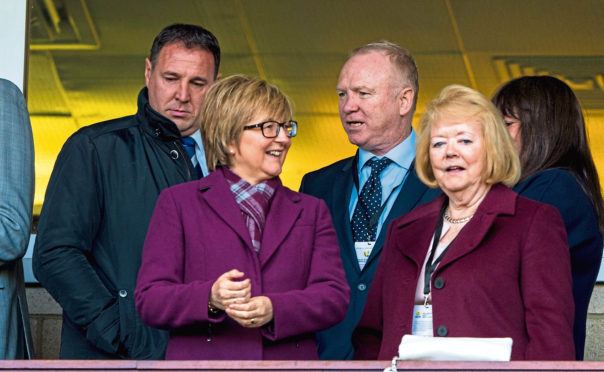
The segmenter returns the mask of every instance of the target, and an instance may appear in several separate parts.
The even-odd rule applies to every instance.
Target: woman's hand
[[[257,328],[263,326],[268,323],[273,319],[273,308],[271,300],[265,296],[251,297],[248,302],[242,303],[236,303],[230,304],[226,309],[226,314],[236,321],[242,326],[248,328]]]
[[[212,306],[221,310],[225,310],[230,304],[241,303],[247,303],[251,295],[251,286],[250,279],[240,280],[236,280],[243,277],[244,273],[237,270],[237,268],[223,274],[216,280],[212,286],[210,296],[210,303]]]

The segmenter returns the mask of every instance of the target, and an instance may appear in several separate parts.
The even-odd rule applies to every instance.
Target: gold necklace
[[[456,219],[455,219],[451,217],[447,214],[447,211],[445,211],[443,218],[450,223],[455,224],[459,224],[467,222],[474,216],[474,212],[470,215],[462,218]]]

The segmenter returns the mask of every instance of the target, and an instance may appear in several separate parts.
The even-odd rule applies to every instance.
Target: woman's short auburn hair
[[[438,96],[429,103],[425,112],[420,121],[416,143],[416,168],[419,178],[427,185],[431,187],[438,187],[430,160],[431,131],[433,124],[443,115],[449,115],[470,120],[475,120],[480,123],[485,145],[485,158],[484,181],[488,184],[503,183],[510,188],[517,183],[521,173],[518,155],[500,114],[496,107],[482,94],[470,88],[459,85],[449,85],[442,90]]]
[[[279,88],[263,80],[243,75],[234,75],[218,81],[211,86],[205,96],[200,115],[200,129],[209,172],[214,171],[219,165],[230,166],[230,158],[228,149],[230,145],[238,145],[240,136],[243,130],[243,126],[250,123],[258,113],[264,113],[267,119],[282,121],[291,120],[293,115],[292,106],[289,100]]]

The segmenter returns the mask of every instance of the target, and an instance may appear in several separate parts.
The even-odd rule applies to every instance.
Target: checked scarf
[[[253,186],[241,178],[226,167],[222,167],[224,175],[230,186],[230,189],[235,197],[236,201],[240,208],[250,235],[253,247],[258,253],[261,246],[262,236],[271,200],[276,190],[281,184],[279,178],[275,178],[263,181]]]

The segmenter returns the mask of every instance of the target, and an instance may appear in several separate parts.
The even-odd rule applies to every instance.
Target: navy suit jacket
[[[328,329],[317,333],[317,340],[320,359],[331,360],[352,359],[354,351],[351,340],[352,333],[361,318],[369,289],[375,273],[388,226],[393,219],[410,211],[415,207],[431,200],[440,194],[440,190],[429,188],[418,179],[413,163],[400,192],[389,213],[377,238],[371,254],[363,270],[360,269],[356,256],[350,223],[349,203],[353,185],[353,178],[357,170],[354,164],[357,156],[345,159],[313,172],[306,174],[302,180],[300,192],[315,196],[325,201],[331,213],[340,248],[340,253],[351,293],[350,304],[345,319],[340,323]]]

